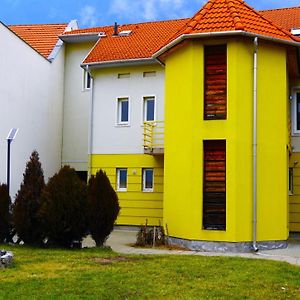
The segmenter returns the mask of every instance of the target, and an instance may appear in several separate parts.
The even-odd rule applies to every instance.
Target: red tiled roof
[[[103,27],[99,27],[91,29],[86,29],[69,32],[66,34],[79,34],[95,32],[105,32],[106,37],[101,37],[83,63],[92,63],[125,60],[136,59],[151,58],[154,53],[157,50],[168,41],[170,37],[176,33],[187,21],[187,19],[181,19],[179,20],[161,21],[136,24],[123,25],[119,27],[118,31],[131,30],[131,34],[128,36],[113,36],[114,26]]]
[[[100,27],[94,27],[90,28],[78,29],[70,31],[65,32],[62,36],[75,35],[85,34],[94,33],[104,32],[106,33],[113,32],[113,26],[104,26]]]
[[[243,31],[283,40],[288,41],[300,41],[300,40],[293,36],[288,32],[280,28],[264,17],[250,6],[241,0],[209,0],[200,11],[197,12],[189,21],[172,39],[172,40],[184,34],[206,33],[215,32],[238,31]]]
[[[279,26],[289,31],[294,28],[300,28],[300,7],[292,7],[288,8],[285,8],[269,10],[261,11],[260,12],[264,17],[270,20]]]
[[[58,41],[60,35],[66,30],[67,24],[39,24],[37,25],[12,25],[7,27],[11,30],[28,44],[39,53],[47,59]]]

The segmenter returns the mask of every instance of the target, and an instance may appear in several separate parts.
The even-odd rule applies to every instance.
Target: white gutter
[[[101,33],[97,32],[90,32],[92,33],[88,33],[70,34],[64,34],[59,36],[60,39],[65,42],[70,43],[90,42],[94,42],[98,41],[98,39],[105,36]]]
[[[139,59],[135,59],[119,60],[105,61],[101,62],[83,63],[81,65],[82,68],[86,68],[87,65],[90,68],[97,68],[114,67],[118,67],[132,65],[139,65],[152,64],[156,64],[160,63],[155,59],[151,58],[143,58]]]
[[[258,251],[257,242],[257,75],[258,63],[257,65],[258,57],[258,37],[254,37],[254,58],[253,81],[253,249],[256,253]]]
[[[90,120],[88,136],[88,146],[89,164],[89,174],[91,177],[92,169],[92,160],[93,142],[93,133],[94,119],[93,115],[94,109],[94,79],[91,74],[89,70],[89,66],[86,66],[85,68],[86,72],[88,72],[90,76],[92,81],[91,84],[92,84],[91,89],[90,112],[89,110]]]
[[[246,32],[242,30],[237,30],[235,31],[211,32],[205,33],[184,34],[180,36],[167,45],[162,48],[155,53],[154,53],[152,57],[155,58],[159,57],[161,55],[168,50],[181,42],[186,39],[204,38],[211,37],[217,37],[238,36],[244,36],[254,38],[259,38],[264,40],[271,41],[283,44],[291,45],[300,47],[300,40],[299,38],[299,42],[293,41],[283,40],[278,38],[274,38],[267,36],[262,35],[249,32]]]

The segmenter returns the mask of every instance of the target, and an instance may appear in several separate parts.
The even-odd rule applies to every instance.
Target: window
[[[92,81],[92,77],[91,79],[90,73],[85,70],[84,71],[84,90],[89,90],[91,87]]]
[[[226,230],[226,140],[211,140],[209,141],[204,141],[204,159],[203,182],[203,228],[207,230]]]
[[[155,119],[155,97],[144,97],[144,121],[154,121]]]
[[[205,46],[204,51],[204,63],[205,67],[204,71],[205,75],[204,86],[204,120],[208,120],[227,119],[227,49],[226,45],[215,45],[213,46]]]
[[[127,191],[127,169],[119,168],[121,169],[117,169],[117,190],[120,191]]]
[[[130,78],[130,73],[119,73],[118,75],[118,79]]]
[[[289,195],[293,195],[293,168],[289,168],[288,184],[289,190]]]
[[[142,190],[146,192],[152,192],[153,190],[154,183],[153,176],[154,174],[153,169],[143,169],[143,183]]]
[[[156,75],[156,71],[146,71],[148,72],[143,72],[143,76],[144,78],[147,77],[155,77]]]
[[[129,123],[129,99],[127,98],[120,98],[118,99],[117,116],[117,123],[120,125],[125,125]]]
[[[293,98],[293,133],[299,134],[300,132],[300,91],[294,93]]]

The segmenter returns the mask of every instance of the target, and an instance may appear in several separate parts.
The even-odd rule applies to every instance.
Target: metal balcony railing
[[[143,141],[144,152],[148,154],[163,154],[164,152],[164,121],[146,121],[148,122],[144,122]]]

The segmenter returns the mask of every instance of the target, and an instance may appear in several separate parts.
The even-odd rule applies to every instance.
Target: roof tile
[[[14,32],[18,36],[28,44],[40,54],[47,59],[58,41],[60,35],[66,30],[67,24],[39,24],[35,25],[11,25],[7,27]]]
[[[77,30],[66,34],[81,34],[93,32],[105,32],[107,37],[101,37],[96,44],[83,63],[92,63],[125,60],[149,58],[173,35],[187,22],[187,19],[179,19],[181,20],[176,20],[152,22],[125,25],[119,26],[119,32],[125,30],[130,30],[133,32],[128,36],[113,36],[114,26],[104,27],[99,27],[92,29]]]
[[[242,30],[246,32],[257,34],[273,38],[289,41],[300,41],[300,40],[293,36],[285,30],[274,24],[265,17],[243,1],[241,0],[209,0],[200,11],[196,13],[196,15],[191,18],[189,22],[174,35],[169,42],[184,34],[204,33]]]
[[[300,6],[298,7],[283,8],[270,10],[260,11],[260,12],[264,17],[270,20],[279,26],[289,31],[294,28],[300,28]]]

